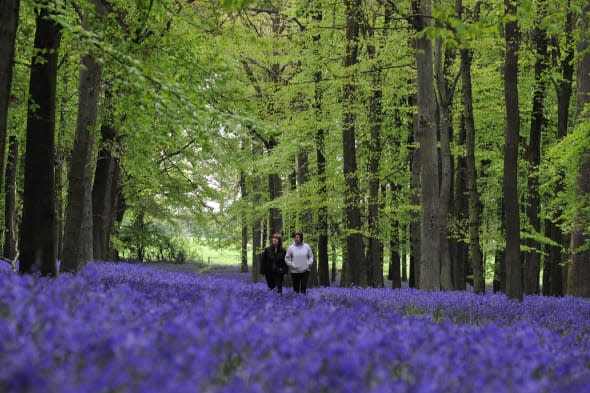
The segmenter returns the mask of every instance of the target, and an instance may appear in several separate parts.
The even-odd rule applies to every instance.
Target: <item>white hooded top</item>
[[[310,246],[302,241],[298,246],[296,243],[294,243],[288,247],[286,254],[285,259],[286,264],[290,267],[292,273],[302,273],[308,270],[313,263],[313,253]]]

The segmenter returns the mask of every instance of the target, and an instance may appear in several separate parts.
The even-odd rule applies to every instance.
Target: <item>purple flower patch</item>
[[[480,296],[465,292],[424,292],[415,290],[312,288],[305,297],[288,291],[282,296],[267,291],[263,285],[214,275],[171,272],[129,264],[90,263],[76,276],[64,274],[55,279],[16,275],[10,271],[0,271],[0,392],[9,392],[433,392],[590,392],[590,301],[584,299],[528,297],[520,304],[499,295]]]

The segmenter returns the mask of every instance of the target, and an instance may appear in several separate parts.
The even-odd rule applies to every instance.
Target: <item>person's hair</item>
[[[273,238],[277,238],[279,241],[279,245],[283,244],[282,243],[282,235],[278,233],[274,233],[271,238],[271,239]]]
[[[301,232],[297,232],[294,234],[294,238],[295,236],[299,236],[302,242],[303,242],[303,233]]]

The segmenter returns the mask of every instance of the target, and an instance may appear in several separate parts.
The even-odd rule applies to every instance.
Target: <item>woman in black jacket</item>
[[[272,290],[277,287],[277,293],[282,293],[282,288],[284,276],[287,272],[287,266],[285,260],[286,251],[282,246],[282,238],[280,234],[274,233],[271,239],[271,245],[265,249],[262,255],[260,273],[264,274],[269,289]]]

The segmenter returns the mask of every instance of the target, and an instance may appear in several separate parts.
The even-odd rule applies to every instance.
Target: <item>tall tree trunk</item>
[[[116,187],[115,181],[116,159],[112,154],[112,150],[117,134],[117,130],[107,122],[101,126],[101,146],[97,156],[95,171],[94,181],[92,189],[92,214],[93,236],[93,260],[107,260],[113,215],[114,199],[113,187]]]
[[[274,206],[269,209],[269,220],[270,230],[271,234],[276,233],[281,233],[283,228],[283,223],[282,216],[280,208]],[[271,203],[280,197],[282,193],[282,184],[281,179],[279,175],[274,173],[268,176],[269,195]]]
[[[440,231],[439,164],[437,148],[436,107],[434,88],[432,41],[426,35],[420,34],[416,39],[417,92],[418,110],[418,131],[420,148],[421,197],[422,215],[421,220],[420,269],[419,289],[437,290],[441,288],[440,271]],[[419,34],[430,26],[432,13],[432,0],[414,0],[413,4],[417,15],[415,19],[416,29]]]
[[[504,87],[506,118],[504,156],[504,178],[503,182],[504,202],[505,209],[504,214],[506,246],[505,256],[506,262],[506,293],[509,298],[522,300],[523,296],[520,254],[520,214],[518,196],[518,156],[520,121],[518,91],[518,54],[520,42],[520,33],[517,20],[517,9],[519,5],[519,0],[505,0],[506,13],[509,18],[505,25],[505,42]]]
[[[380,196],[380,185],[379,172],[381,151],[382,99],[382,89],[381,62],[377,61],[371,68],[371,94],[369,100],[369,123],[370,131],[369,154],[369,190],[368,213],[368,229],[369,233],[367,259],[367,265],[371,274],[368,278],[369,285],[376,287],[382,287],[383,285],[382,242],[380,239],[380,228],[379,224],[380,208],[379,194]],[[367,50],[370,59],[375,59],[376,53],[375,43],[369,43]],[[374,38],[373,28],[371,36]]]
[[[243,213],[241,219],[242,220],[241,225],[241,273],[248,273],[248,257],[247,253],[248,245],[248,229],[246,215],[247,214]],[[240,170],[240,180],[239,178],[241,198],[244,202],[248,195],[247,189],[246,176],[244,172]]]
[[[590,224],[590,218],[588,212],[588,202],[590,198],[590,147],[585,145],[580,153],[578,174],[576,180],[576,201],[582,201],[583,208],[574,221],[574,225],[571,237],[571,246],[572,258],[568,273],[567,293],[573,296],[590,297],[590,236],[587,229]],[[590,117],[588,105],[590,99],[590,1],[585,1],[581,18],[580,39],[577,51],[580,55],[577,66],[577,122],[587,121]]]
[[[410,225],[410,244],[411,248],[410,257],[409,287],[413,288],[418,286],[420,281],[420,259],[421,241],[420,218],[418,213],[412,211],[411,215],[412,219]],[[412,205],[416,206],[420,204],[420,147],[417,147],[409,156],[410,160],[411,178],[411,201]],[[416,115],[412,120],[412,128],[409,139],[408,145],[411,146],[418,141],[418,120]],[[413,106],[415,100],[410,96],[409,104]]]
[[[452,93],[447,76],[448,64],[451,58],[450,54],[442,48],[442,40],[438,39],[435,46],[435,74],[438,87],[438,122],[440,133],[440,175],[439,210],[440,216],[439,220],[440,230],[440,281],[441,289],[446,290],[453,290],[452,268],[448,223],[451,205],[452,185],[452,161],[450,145],[450,108],[452,101]]]
[[[356,120],[355,107],[355,99],[356,91],[353,66],[358,63],[358,47],[359,23],[362,11],[360,0],[345,0],[346,12],[346,51],[344,59],[344,65],[347,78],[344,84],[342,100],[343,106],[343,167],[345,182],[345,193],[346,249],[348,266],[346,267],[347,273],[343,285],[366,285],[366,277],[363,273],[364,257],[363,244],[361,232],[360,195],[357,171],[355,125]]]
[[[2,179],[4,164],[5,149],[7,132],[8,112],[10,97],[12,78],[12,74],[16,36],[19,18],[19,0],[0,0],[0,184],[3,183]]]
[[[399,222],[392,216],[391,221],[390,250],[389,278],[392,280],[392,288],[401,288],[402,275],[400,269],[401,268],[400,263],[401,259],[400,255],[399,228]],[[390,190],[391,194],[390,196],[393,203],[396,192],[400,189],[394,184],[390,182]]]
[[[307,152],[303,151],[298,153],[297,158],[297,181],[299,187],[303,187],[309,180],[309,161]],[[307,241],[309,241],[313,231],[313,218],[311,209],[304,207],[302,208],[300,229],[305,235],[307,232]],[[315,258],[310,270],[310,274],[308,280],[308,287],[314,287],[318,286],[318,278],[317,259]]]
[[[78,109],[76,131],[68,175],[68,190],[62,267],[66,271],[75,272],[93,258],[93,226],[92,201],[93,153],[100,87],[102,70],[102,66],[96,61],[93,54],[89,52],[82,56],[80,73]],[[106,12],[102,2],[98,0],[91,0],[90,3],[94,6],[98,19],[102,20]],[[82,25],[85,30],[91,30],[94,20],[93,12],[87,12],[83,18]]]
[[[547,47],[548,43],[546,30],[541,27],[546,13],[545,0],[540,0],[537,5],[538,9],[537,22],[533,34],[536,55],[535,70],[535,83],[533,97],[529,142],[527,152],[527,156],[530,172],[528,176],[528,203],[526,209],[527,216],[533,231],[539,235],[541,229],[541,224],[539,216],[540,210],[539,177],[539,167],[541,152],[541,136],[545,121],[543,101],[546,93],[545,73],[547,68]],[[527,245],[531,250],[525,254],[524,275],[524,294],[537,294],[541,291],[539,286],[540,264],[540,244],[532,239],[527,239]]]
[[[262,231],[261,218],[255,216],[252,231],[252,280],[255,284],[259,281],[260,269],[260,255],[262,251]],[[253,206],[254,207],[258,206],[261,202],[260,196],[262,192],[262,181],[259,175],[255,175],[253,181],[253,186],[252,193],[254,196],[252,200]],[[253,155],[261,155],[262,153],[259,145],[254,140],[253,145]]]
[[[29,86],[29,102],[27,114],[26,148],[24,182],[23,209],[20,242],[20,273],[32,273],[36,264],[40,265],[41,275],[53,276],[57,274],[55,242],[55,190],[54,185],[55,105],[58,49],[61,37],[61,27],[49,17],[47,7],[40,7],[36,19],[36,28]],[[47,1],[39,1],[40,6],[47,5]]]
[[[56,240],[56,256],[58,260],[62,261],[63,241],[64,207],[64,183],[63,185],[64,169],[67,166],[69,149],[66,145],[64,135],[68,126],[66,120],[68,109],[68,94],[63,94],[60,99],[59,118],[59,125],[56,144],[55,159],[55,190],[56,198],[55,202],[56,218],[55,222]],[[69,91],[69,76],[65,72],[62,76],[63,91]],[[67,58],[62,63],[62,67],[67,64]]]
[[[317,258],[318,262],[319,284],[323,286],[330,286],[328,251],[328,212],[326,204],[327,187],[326,180],[325,132],[322,123],[322,92],[319,84],[321,80],[321,71],[314,72],[314,87],[315,91],[314,102],[314,107],[316,131],[315,138],[316,148],[317,175],[319,183],[319,197],[322,203],[318,210],[318,222],[317,226],[318,240],[318,254]]]
[[[467,160],[465,155],[459,155],[457,159],[454,188],[455,188],[453,208],[454,216],[458,223],[468,223],[469,211],[469,199],[467,183]],[[451,240],[452,250],[453,283],[456,290],[465,290],[466,286],[467,266],[469,262],[469,243],[461,238]],[[466,149],[466,135],[465,118],[464,113],[461,117],[461,125],[458,140],[458,144],[459,148]]]
[[[110,237],[118,234],[120,226],[126,211],[127,207],[126,201],[124,196],[123,187],[121,179],[121,169],[119,159],[114,157],[113,163],[114,167],[113,172],[113,178],[111,188],[112,194],[110,198],[112,204],[111,211],[111,218],[106,232],[109,234],[109,238],[107,242],[107,249],[106,260],[113,261],[118,261],[119,259],[118,253],[114,246],[113,242],[110,241]]]
[[[7,259],[14,261],[17,255],[16,219],[16,171],[18,160],[18,141],[16,135],[11,135],[9,139],[9,144],[8,159],[6,168],[5,189],[5,213],[4,217],[5,227],[3,252],[3,256]]]
[[[571,2],[568,0],[567,5],[566,24],[564,29],[565,37],[563,41],[565,54],[562,57],[560,68],[561,77],[556,87],[557,103],[557,140],[560,140],[566,136],[568,132],[569,114],[570,104],[572,93],[572,85],[574,69],[574,46],[573,31],[575,23]],[[548,275],[544,278],[544,282],[548,283],[547,288],[544,287],[544,294],[550,294],[554,296],[560,296],[564,294],[564,286],[565,268],[561,265],[566,259],[562,250],[570,246],[566,244],[567,238],[559,226],[557,226],[553,221],[549,221],[547,226],[550,237],[555,243],[563,246],[550,246],[548,254],[544,260],[544,275]],[[554,192],[556,195],[563,191],[563,179],[564,175],[560,173],[560,179]],[[558,221],[562,213],[559,210],[553,213],[552,220]]]
[[[473,284],[475,293],[485,293],[485,285],[483,261],[479,235],[480,227],[479,215],[480,213],[480,199],[477,187],[477,174],[475,156],[475,125],[473,107],[471,68],[473,55],[473,51],[463,47],[460,51],[461,63],[461,72],[463,100],[463,112],[466,137],[466,157],[467,179],[467,188],[469,196],[469,208],[468,212],[469,232],[469,255],[473,272]],[[461,0],[457,2],[458,11],[461,16],[463,10]],[[474,20],[478,19],[479,8],[476,8],[474,14]]]

